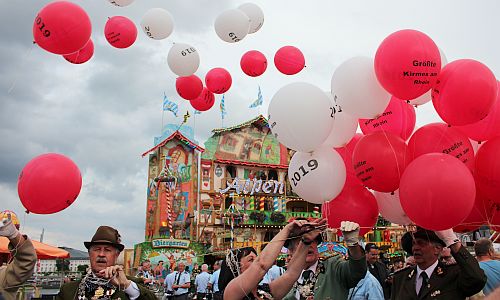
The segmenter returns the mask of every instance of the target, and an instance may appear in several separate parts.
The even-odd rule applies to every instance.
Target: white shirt
[[[278,278],[285,272],[284,269],[276,265],[273,265],[268,271],[263,278],[259,284],[268,284]]]
[[[171,272],[166,276],[165,281],[164,283],[167,289],[167,291],[173,291],[172,285],[173,285],[175,278],[175,272]]]
[[[211,279],[211,275],[207,272],[203,272],[199,274],[198,274],[195,279],[195,284],[197,288],[197,293],[207,293],[207,286]]]
[[[132,281],[131,282],[131,283],[124,291],[129,297],[130,300],[134,300],[138,298],[140,295],[140,291],[136,283]]]
[[[174,272],[175,275],[173,284],[176,285],[183,285],[187,283],[190,283],[190,274],[185,271],[181,273],[177,271]],[[182,295],[186,293],[188,293],[189,288],[178,288],[178,289],[174,291],[174,295]]]
[[[429,280],[431,276],[438,264],[438,260],[436,260],[435,263],[428,267],[427,269],[423,270],[418,266],[417,267],[416,287],[416,292],[418,296],[418,294],[422,285],[422,279],[421,275],[423,271],[424,272],[427,274]]]
[[[311,270],[314,274],[315,273],[317,268],[318,262],[317,260],[316,262],[307,269],[302,271],[300,276],[298,280],[296,281],[299,283],[303,283],[303,272],[307,270]],[[297,299],[300,299],[300,294],[298,288],[295,294],[295,298]]]
[[[217,292],[219,291],[218,286],[219,275],[220,273],[220,268],[213,273],[211,277],[210,282],[212,284],[212,288],[213,292]]]

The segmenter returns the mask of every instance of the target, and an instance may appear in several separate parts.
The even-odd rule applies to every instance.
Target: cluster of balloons
[[[246,3],[241,5],[236,9],[230,9],[223,12],[216,18],[214,25],[216,33],[221,40],[230,43],[235,43],[240,41],[245,38],[248,34],[252,34],[258,31],[262,26],[264,22],[264,15],[260,7],[253,3]]]
[[[274,62],[277,70],[286,75],[293,75],[299,73],[305,66],[305,58],[302,52],[297,48],[293,46],[284,46],[275,53]],[[247,75],[253,77],[257,77],[263,74],[267,68],[267,60],[264,54],[256,50],[250,50],[241,56],[240,64],[242,71]]]
[[[477,61],[465,59],[447,63],[444,55],[429,36],[415,30],[401,30],[390,35],[380,44],[374,59],[366,57],[355,57],[347,60],[336,69],[331,79],[331,92],[323,92],[320,88],[304,83],[294,83],[283,87],[274,95],[269,106],[269,123],[273,134],[285,146],[297,151],[291,160],[288,171],[289,181],[294,191],[304,199],[313,203],[324,203],[323,211],[331,226],[339,227],[341,220],[352,219],[368,229],[375,225],[378,212],[391,222],[405,225],[411,223],[433,230],[442,230],[454,227],[458,230],[469,230],[488,223],[497,224],[500,220],[500,164],[494,159],[500,155],[500,114],[497,81],[488,67]],[[416,112],[413,106],[428,103],[430,99],[443,122],[426,125],[415,131]],[[483,142],[476,155],[470,139]],[[358,124],[363,134],[356,134]]]
[[[44,6],[37,15],[34,21],[33,28],[33,35],[35,43],[39,45],[42,49],[55,54],[61,55],[69,62],[76,64],[81,64],[90,60],[94,53],[94,44],[91,39],[92,26],[89,16],[80,6],[68,1],[55,1]],[[121,49],[130,47],[137,40],[137,28],[133,21],[126,17],[122,16],[115,16],[108,18],[104,30],[104,35],[109,44],[114,47]],[[147,36],[153,39],[159,40],[167,38],[172,33],[174,26],[173,18],[169,12],[161,8],[151,8],[143,17],[141,24],[142,29]],[[134,0],[107,0],[112,4],[119,7],[129,6]]]
[[[40,214],[50,214],[58,212],[70,206],[76,199],[80,192],[82,184],[82,179],[80,171],[76,164],[70,159],[63,155],[54,153],[48,153],[36,157],[27,163],[21,172],[18,179],[18,194],[23,205],[28,212]]]
[[[91,58],[93,53],[93,44],[90,39],[91,35],[92,27],[90,19],[86,12],[79,5],[66,1],[56,1],[48,4],[40,10],[35,18],[33,25],[33,32],[34,42],[43,49],[54,54],[63,55],[65,59],[73,63],[82,63]]]
[[[213,68],[205,75],[205,83],[206,87],[204,87],[201,79],[197,76],[193,74],[188,76],[181,76],[176,79],[176,89],[180,97],[186,100],[189,100],[193,108],[199,111],[207,111],[214,105],[215,101],[214,94],[222,94],[228,91],[232,84],[232,78],[229,72],[223,68]]]

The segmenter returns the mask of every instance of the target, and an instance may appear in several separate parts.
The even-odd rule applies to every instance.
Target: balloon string
[[[19,79],[21,72],[20,72],[23,68],[26,63],[27,58],[29,58],[34,48],[35,42],[33,42],[31,46],[27,52],[23,57],[21,66],[15,77],[13,82],[7,92],[8,96],[10,94],[15,87]]]
[[[402,176],[401,171],[401,167],[397,158],[396,151],[393,146],[391,142],[390,142],[386,131],[381,125],[381,131],[386,139],[391,149],[397,166],[398,177],[400,180]],[[406,155],[408,151],[404,151],[404,162],[406,162]],[[378,118],[377,116],[376,120]],[[405,143],[406,145],[406,142]]]
[[[23,222],[20,226],[20,230],[22,228],[24,231],[26,228],[26,219],[27,213],[25,210],[23,217]]]

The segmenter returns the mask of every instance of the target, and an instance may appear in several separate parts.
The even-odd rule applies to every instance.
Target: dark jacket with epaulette
[[[452,254],[457,263],[452,265],[446,265],[439,262],[428,281],[428,289],[421,295],[417,297],[416,284],[417,271],[416,267],[408,268],[394,274],[394,279],[392,287],[391,299],[396,300],[446,299],[455,300],[463,299],[476,294],[482,290],[486,282],[486,277],[475,258],[462,246],[458,252]]]
[[[61,288],[56,298],[58,300],[71,300],[78,299],[78,288],[81,280],[65,283]],[[134,281],[137,285],[140,291],[140,295],[136,300],[157,300],[155,294],[143,285],[143,280],[139,278],[131,277],[127,276],[127,279]],[[129,296],[122,290],[116,290],[111,297],[113,299],[118,299],[122,300],[129,299]]]

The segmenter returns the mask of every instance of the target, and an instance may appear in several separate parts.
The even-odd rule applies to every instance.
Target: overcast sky
[[[127,247],[143,240],[144,232],[147,179],[147,161],[139,155],[152,146],[153,137],[160,134],[162,119],[162,99],[164,91],[173,101],[179,102],[180,113],[178,119],[169,113],[164,114],[164,123],[179,123],[186,110],[193,112],[188,103],[177,95],[175,88],[175,76],[168,68],[166,57],[173,42],[189,43],[197,49],[202,60],[197,75],[203,78],[212,67],[225,67],[233,76],[233,85],[225,97],[227,112],[224,127],[244,122],[260,113],[266,114],[269,102],[275,92],[285,84],[297,81],[314,83],[325,90],[330,90],[330,81],[335,68],[345,60],[358,55],[373,56],[380,42],[389,34],[400,29],[416,29],[427,33],[443,51],[450,61],[462,58],[473,58],[486,64],[497,75],[500,70],[498,31],[500,25],[498,1],[421,0],[417,1],[333,1],[259,0],[253,1],[264,10],[265,21],[261,30],[234,44],[225,43],[217,37],[213,25],[215,18],[223,11],[250,1],[208,0],[137,0],[126,8],[115,7],[106,0],[74,1],[85,9],[91,18],[95,55],[90,61],[82,65],[74,65],[32,44],[32,26],[35,15],[49,1],[19,0],[0,0],[0,141],[0,210],[9,209],[17,212],[23,224],[22,230],[37,240],[45,227],[45,242],[83,249],[83,241],[89,240],[99,225],[111,225],[119,230]],[[48,152],[56,152],[69,156],[79,167],[83,176],[82,191],[76,202],[66,210],[52,215],[25,215],[17,194],[17,177],[23,166],[33,157]],[[128,49],[115,49],[104,40],[103,31],[107,17],[122,15],[130,18],[139,26],[143,13],[154,7],[166,8],[173,15],[175,26],[173,34],[166,40],[158,41],[150,39],[139,29],[137,42]],[[285,45],[294,45],[304,52],[307,67],[295,76],[284,76],[274,68],[273,57],[276,50]],[[212,110],[190,119],[189,125],[194,126],[196,138],[203,143],[210,135],[211,129],[221,127],[219,107],[220,95],[217,100]],[[252,78],[245,75],[238,66],[241,55],[249,50],[259,50],[267,56],[270,65],[262,77]],[[438,120],[431,103],[417,108],[417,126]],[[249,109],[248,105],[255,99],[260,84],[265,104],[259,109]]]

